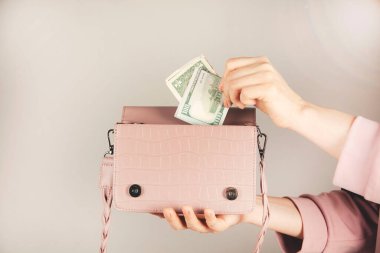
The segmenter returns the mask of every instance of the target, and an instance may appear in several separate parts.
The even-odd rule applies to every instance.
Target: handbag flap
[[[183,205],[191,205],[196,213],[203,213],[204,208],[212,208],[216,213],[233,214],[239,214],[251,212],[255,207],[256,187],[256,126],[222,125],[211,126],[179,124],[119,124],[115,124],[114,146],[115,144],[113,190],[115,207],[119,210],[141,212],[161,212],[164,207],[173,207],[179,214]],[[236,198],[231,201],[228,196],[231,192]],[[135,196],[137,186],[139,194]],[[126,107],[125,111],[131,108]],[[171,109],[167,109],[171,114]]]
[[[124,106],[122,114],[121,123],[133,123],[156,124],[174,124],[187,125],[189,124],[174,117],[175,112],[178,107],[170,106]],[[231,107],[228,112],[224,121],[224,125],[256,125],[256,109],[253,107],[245,108],[244,110],[235,107]]]

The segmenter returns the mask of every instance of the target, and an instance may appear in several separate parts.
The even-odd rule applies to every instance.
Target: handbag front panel
[[[239,214],[251,212],[255,207],[256,187],[256,126],[223,125],[219,126],[185,125],[133,124],[116,124],[115,131],[115,144],[113,186],[115,207],[120,210],[139,212],[162,212],[163,207],[171,207],[181,214],[181,207],[185,205],[191,205],[196,213],[203,213],[204,208],[212,208],[216,213],[233,214]]]

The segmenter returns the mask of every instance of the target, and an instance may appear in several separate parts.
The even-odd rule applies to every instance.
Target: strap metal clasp
[[[110,135],[111,133],[114,134],[114,129],[109,129],[107,133],[108,142],[109,146],[109,149],[104,155],[105,158],[107,154],[113,155],[114,153],[114,146],[115,145],[111,144]]]
[[[266,149],[267,135],[264,133],[262,133],[258,125],[257,127],[257,133],[258,131],[257,140],[258,148],[261,160],[264,160],[265,150]],[[261,143],[260,139],[261,140],[263,141],[263,145],[261,147]]]

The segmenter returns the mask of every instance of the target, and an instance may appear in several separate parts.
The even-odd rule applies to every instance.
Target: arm
[[[241,223],[248,223],[260,226],[262,225],[262,214],[263,210],[262,203],[262,199],[261,195],[257,195],[256,200],[256,206],[255,211],[241,215],[215,215],[211,209],[205,209],[204,214],[195,214],[191,206],[184,206],[182,209],[184,216],[178,216],[178,215],[173,208],[164,208],[163,213],[153,214],[166,219],[173,229],[178,230],[190,229],[202,233],[210,233],[221,232],[234,225]],[[301,239],[303,238],[303,229],[301,216],[295,204],[289,198],[272,197],[268,196],[271,212],[271,217],[269,223],[269,228],[281,233]]]
[[[349,248],[353,252],[373,252],[375,246],[376,236],[376,230],[379,208],[377,204],[367,201],[362,196],[345,191],[331,191],[333,192],[323,193],[317,196],[306,194],[298,198],[290,197],[283,198],[269,197],[269,204],[271,207],[271,218],[269,223],[269,227],[274,230],[283,252],[324,252],[346,252]],[[262,210],[261,197],[257,196],[257,207],[254,212],[242,215],[209,215],[211,210],[206,209],[205,214],[199,216],[194,213],[191,207],[183,207],[184,217],[178,216],[174,210],[170,208],[166,208],[163,214],[156,214],[163,218],[165,217],[171,226],[176,230],[190,229],[202,233],[213,233],[223,231],[234,225],[245,222],[261,226]]]
[[[292,130],[303,136],[334,157],[338,159],[347,138],[350,129],[355,117],[351,115],[331,109],[325,108],[309,103],[304,103],[300,108],[299,113],[294,117],[292,122],[288,127],[288,129]]]
[[[224,93],[224,106],[230,107],[232,103],[243,109],[246,105],[254,105],[259,109],[268,115],[277,126],[295,131],[308,139],[334,157],[339,158],[340,153],[344,144],[351,125],[354,120],[354,116],[334,110],[321,107],[305,101],[291,89],[281,75],[272,65],[266,57],[243,57],[229,59],[226,64],[226,69],[219,88]]]
[[[300,213],[303,223],[303,239],[296,238],[285,234],[281,232],[275,232],[283,252],[374,252],[377,233],[376,230],[378,219],[378,205],[366,200],[361,196],[344,190],[337,190],[317,195],[304,194],[297,198],[290,198],[295,204]]]
[[[302,239],[303,237],[302,224],[302,220],[299,212],[294,204],[290,199],[277,197],[268,196],[269,201],[270,209],[271,214],[269,222],[269,228],[273,230],[284,234]],[[260,194],[256,198],[256,207],[255,211],[248,214],[243,215],[241,221],[244,222],[254,224],[260,226],[262,225],[262,214],[263,210],[262,205],[262,200]]]
[[[299,115],[295,119],[294,124],[289,125],[289,129],[293,130],[302,135],[339,160],[335,171],[333,183],[338,186],[360,195],[366,199],[376,203],[380,203],[380,124],[374,121],[364,118],[360,116],[354,117],[348,114],[310,104],[305,104],[300,111]]]

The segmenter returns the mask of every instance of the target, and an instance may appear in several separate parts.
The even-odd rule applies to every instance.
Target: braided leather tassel
[[[269,224],[270,213],[269,208],[269,203],[267,195],[267,186],[266,182],[265,171],[264,170],[265,166],[263,158],[260,161],[260,185],[262,197],[263,209],[262,227],[258,236],[254,253],[259,253],[260,250],[263,243],[267,228]]]
[[[112,187],[104,187],[106,188],[102,188],[102,196],[104,207],[102,219],[103,227],[101,235],[100,253],[106,253],[106,249],[107,245],[108,237],[110,222],[110,218],[112,201],[113,197],[112,192]]]

